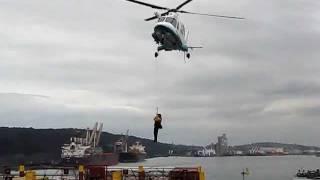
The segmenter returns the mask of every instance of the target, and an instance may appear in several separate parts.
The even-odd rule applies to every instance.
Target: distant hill
[[[65,143],[69,143],[70,137],[75,136],[85,136],[85,130],[79,129],[44,129],[22,128],[14,128],[0,127],[0,163],[17,163],[21,161],[38,161],[59,160],[61,151],[60,147]],[[176,154],[184,154],[187,152],[199,148],[194,146],[176,145],[161,143],[155,143],[151,140],[133,136],[129,136],[129,145],[139,140],[145,147],[149,157],[163,156],[167,156],[169,149],[174,149]],[[113,145],[122,135],[112,134],[104,131],[101,135],[101,141],[100,143],[105,152],[113,152]]]
[[[35,162],[52,160],[56,161],[60,159],[61,147],[64,143],[69,143],[70,137],[76,136],[80,136],[84,137],[86,131],[82,129],[44,129],[22,128],[14,128],[0,127],[0,164],[16,164],[22,162],[26,162],[35,161]],[[129,145],[139,141],[145,146],[149,157],[167,156],[169,150],[173,149],[175,155],[185,155],[189,152],[202,148],[197,146],[177,145],[162,143],[155,143],[149,139],[132,136],[129,136]],[[261,142],[257,143],[233,146],[232,149],[246,151],[254,147],[282,147],[289,151],[292,150],[314,150],[318,151],[320,148],[315,146],[307,146],[295,144],[289,144],[269,142]],[[103,132],[101,135],[101,141],[100,143],[105,152],[113,152],[113,145],[122,135]],[[214,148],[214,144],[207,145]]]
[[[277,148],[281,147],[288,151],[297,150],[305,151],[306,150],[320,150],[320,147],[314,146],[310,146],[295,144],[276,143],[274,143],[276,142],[259,142],[257,143],[249,144],[234,146],[234,149],[247,151],[253,147],[273,147]]]

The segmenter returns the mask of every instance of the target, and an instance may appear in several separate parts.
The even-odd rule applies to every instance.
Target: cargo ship
[[[138,141],[134,144],[128,147],[128,130],[127,133],[125,137],[123,137],[115,143],[114,148],[114,152],[118,154],[119,156],[119,162],[124,163],[130,163],[144,161],[147,156],[147,154],[145,150],[145,146],[144,146],[139,142]]]
[[[67,165],[77,165],[81,164],[86,165],[98,165],[103,166],[101,165],[110,166],[118,164],[118,154],[112,153],[104,153],[102,149],[99,145],[103,124],[101,123],[98,129],[98,123],[95,124],[92,130],[87,129],[85,138],[79,137],[70,137],[70,144],[64,144],[61,148],[61,154],[62,164]]]

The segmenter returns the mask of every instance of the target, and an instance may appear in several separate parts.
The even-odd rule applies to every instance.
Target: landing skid
[[[159,46],[158,45],[157,50],[154,54],[154,55],[156,59],[159,55],[160,50],[161,51],[165,51],[178,50],[176,49],[167,49],[163,46]],[[183,49],[184,58],[184,60],[186,56],[188,58],[189,60],[191,56],[189,52],[184,50]],[[179,51],[181,50],[179,49],[178,49]]]
[[[190,53],[186,53],[188,54],[184,54],[184,57],[187,57],[189,60],[191,56]],[[159,56],[159,52],[158,51],[154,53],[155,58],[157,58]]]
[[[189,60],[190,58],[190,53],[187,53],[186,56]]]
[[[157,50],[154,55],[156,59],[159,55],[159,51],[164,50],[164,47],[163,46],[159,46],[157,49]]]

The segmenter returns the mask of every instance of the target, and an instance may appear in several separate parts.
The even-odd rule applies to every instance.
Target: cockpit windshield
[[[158,20],[158,22],[163,22],[165,19],[165,17],[160,17]]]
[[[176,19],[171,17],[167,17],[165,21],[171,23],[175,28],[177,24],[177,20]]]

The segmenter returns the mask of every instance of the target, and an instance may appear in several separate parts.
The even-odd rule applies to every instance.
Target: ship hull
[[[62,164],[65,165],[81,165],[100,166],[113,166],[119,163],[119,158],[118,154],[112,153],[103,153],[101,154],[97,154],[86,157],[80,158],[68,158],[62,159]]]
[[[141,153],[127,152],[121,152],[123,153],[119,153],[119,162],[124,163],[130,163],[144,161],[146,159],[146,155],[145,153]]]

